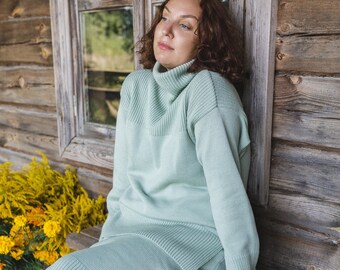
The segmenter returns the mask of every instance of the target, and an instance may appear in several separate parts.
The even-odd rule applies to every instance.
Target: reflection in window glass
[[[115,125],[119,102],[120,91],[122,83],[126,76],[134,70],[133,47],[133,29],[132,8],[124,8],[120,9],[91,12],[86,12],[82,13],[82,28],[83,44],[84,78],[86,121],[103,124]]]

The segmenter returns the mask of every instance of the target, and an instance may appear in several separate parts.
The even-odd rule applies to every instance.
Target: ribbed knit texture
[[[117,126],[114,161],[114,179],[113,188],[108,197],[109,216],[102,230],[101,241],[105,241],[119,235],[138,235],[147,238],[165,252],[184,270],[194,270],[200,268],[224,250],[227,269],[255,269],[259,246],[257,234],[252,212],[244,187],[247,181],[250,157],[246,118],[239,98],[232,85],[216,73],[207,71],[196,73],[187,73],[190,62],[168,71],[157,62],[153,70],[136,71],[128,76],[123,84]]]
[[[126,235],[118,237],[114,237],[106,241],[101,243],[101,245],[95,245],[90,248],[71,253],[63,257],[50,267],[48,270],[180,270],[179,266],[175,263],[173,259],[151,241],[143,236],[133,235]]]

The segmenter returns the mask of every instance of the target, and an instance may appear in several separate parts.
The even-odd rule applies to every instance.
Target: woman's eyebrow
[[[192,18],[198,21],[200,20],[196,17],[196,16],[188,14],[186,15],[182,15],[179,17],[186,18]],[[171,14],[171,12],[167,6],[165,6],[164,9]]]

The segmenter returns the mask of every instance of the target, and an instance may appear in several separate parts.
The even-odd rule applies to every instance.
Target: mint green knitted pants
[[[164,251],[148,239],[134,235],[125,235],[123,236],[118,236],[107,240],[99,245],[95,245],[89,248],[71,253],[61,258],[46,270],[182,270],[171,257],[167,255]],[[211,261],[200,269],[204,270],[221,270],[225,269],[223,261],[217,262],[215,258],[215,262]]]
[[[160,270],[180,270],[179,266],[164,252],[149,240],[138,236],[126,235],[128,236],[120,236],[112,238],[107,243],[99,245],[95,245],[89,248],[72,253],[60,258],[58,261],[48,268],[48,270],[153,270],[151,269]]]

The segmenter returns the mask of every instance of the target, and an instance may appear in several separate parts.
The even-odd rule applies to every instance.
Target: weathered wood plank
[[[302,34],[306,33],[313,34],[340,33],[339,25],[340,25],[339,17],[340,11],[340,1],[328,0],[310,0],[306,1],[286,0],[279,0],[278,17],[278,21],[277,30],[278,34],[283,35]]]
[[[70,8],[68,1],[50,0],[51,15],[51,24],[53,44],[54,65],[54,70],[56,94],[56,99],[58,115],[57,119],[58,123],[59,151],[62,154],[71,141],[77,134],[76,121],[75,117],[77,110],[74,105],[78,104],[74,99],[77,93],[74,90],[74,85],[73,76],[77,76],[74,74],[73,65],[71,31],[70,27],[71,23]]]
[[[11,19],[15,19],[31,17],[46,16],[50,16],[49,9],[49,1],[45,0],[24,0],[26,1],[18,0],[0,0],[0,21],[5,20]]]
[[[0,65],[7,65],[28,64],[33,64],[49,66],[53,66],[52,48],[50,43],[43,43],[39,44],[22,44],[6,45],[0,46]]]
[[[11,128],[1,127],[0,130],[0,146],[14,151],[28,153],[32,155],[37,155],[36,151],[40,151],[54,160],[61,161],[58,152],[58,138],[53,136],[41,135],[38,134]]]
[[[51,39],[50,18],[36,18],[34,17],[29,19],[23,20],[14,20],[1,23],[0,45],[6,45],[22,43],[37,44],[44,42],[45,43],[50,43]]]
[[[228,2],[229,10],[233,20],[237,28],[240,33],[243,33],[244,25],[245,7],[245,0],[229,0]]]
[[[101,9],[106,8],[119,7],[132,6],[132,1],[134,0],[79,0],[78,3],[78,9],[81,11],[91,10],[94,9]]]
[[[96,226],[84,229],[79,233],[71,233],[67,236],[66,241],[68,247],[74,250],[80,250],[89,247],[97,242],[98,242],[100,235],[102,226],[100,225],[96,225]]]
[[[90,196],[90,197],[95,198],[99,196],[100,195],[107,197],[108,194],[112,188],[112,176],[103,175],[96,172],[90,169],[78,168],[77,170],[77,174],[80,182],[83,187],[87,190]]]
[[[32,132],[38,134],[54,136],[57,136],[57,127],[56,112],[48,112],[40,110],[25,108],[21,108],[17,106],[1,105],[0,108],[0,125],[24,131]]]
[[[98,225],[85,229],[78,233],[72,233],[68,235],[66,240],[67,244],[71,249],[78,250],[89,247],[91,245],[98,241],[101,233],[102,225]]]
[[[315,199],[296,192],[279,191],[272,189],[269,198],[269,204],[270,208],[277,211],[290,213],[293,216],[295,216],[305,220],[306,222],[317,223],[323,226],[329,227],[333,227],[339,223],[340,219],[340,204],[327,202],[322,201],[317,198]]]
[[[270,189],[282,192],[283,193],[295,193],[310,197],[324,202],[324,203],[328,202],[332,204],[338,204],[340,208],[340,165],[340,150],[336,152],[331,152],[326,150],[314,149],[301,146],[299,147],[279,141],[274,140],[272,154],[272,163]]]
[[[90,139],[75,137],[64,151],[63,156],[64,158],[84,163],[88,163],[96,166],[101,167],[112,170],[113,166],[113,154],[114,148],[112,142],[106,141],[104,140]]]
[[[266,205],[268,200],[268,188],[269,184],[271,137],[274,74],[275,54],[275,37],[277,6],[277,1],[260,0],[246,0],[244,7],[246,12],[244,30],[245,35],[244,39],[246,56],[246,68],[250,75],[250,79],[245,83],[244,96],[243,100],[249,120],[249,129],[251,141],[252,153],[248,189],[252,202],[261,205]]]
[[[307,35],[305,36],[297,36],[277,37],[276,54],[276,69],[279,71],[288,71],[292,70],[302,72],[319,73],[340,74],[340,35],[331,35],[311,36]]]
[[[325,228],[310,226],[299,222],[295,223],[296,217],[290,217],[289,213],[281,213],[277,220],[278,214],[273,215],[267,211],[264,216],[259,218],[257,213],[257,225],[261,243],[260,257],[257,265],[257,269],[293,270],[335,270],[340,269],[340,251],[339,247],[340,243],[340,234],[332,232],[329,228]]]
[[[69,248],[73,250],[81,250],[89,247],[98,242],[98,240],[91,237],[89,237],[80,233],[71,233],[69,234],[68,234],[66,239],[66,243]]]
[[[97,242],[98,242],[100,235],[102,227],[102,225],[97,225],[83,230],[79,233],[72,233],[67,236],[66,241],[67,244],[70,249],[76,250],[80,250],[89,247]]]
[[[55,107],[56,105],[54,84],[53,75],[53,68],[49,67],[29,66],[22,67],[9,68],[0,68],[0,101],[11,103],[26,104]]]
[[[301,76],[276,76],[275,89],[273,127],[273,137],[293,141],[340,149],[340,90],[340,78]]]

